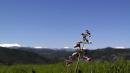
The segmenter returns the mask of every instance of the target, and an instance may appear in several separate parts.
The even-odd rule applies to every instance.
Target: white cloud
[[[21,47],[21,45],[16,43],[12,43],[14,44],[0,44],[0,47]]]
[[[37,47],[33,47],[39,49],[44,47],[39,46],[35,46]]]
[[[114,48],[122,49],[124,49],[126,48],[122,46],[118,46]]]
[[[66,49],[71,48],[69,47],[65,46],[67,47],[63,47]]]
[[[48,48],[48,47],[36,46],[32,48],[39,49]]]

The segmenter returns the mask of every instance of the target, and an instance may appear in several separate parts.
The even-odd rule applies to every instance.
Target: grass
[[[34,70],[35,72],[35,73],[75,73],[74,72],[76,64],[76,63],[73,64],[68,67],[65,66],[64,63],[58,63],[56,64],[51,64],[43,65],[39,65],[23,64],[12,65],[10,66],[4,65],[0,65],[0,73],[30,73],[34,73],[34,72],[31,72]],[[87,63],[83,62],[80,61],[78,66],[79,70],[83,71],[79,73],[130,73],[130,61],[126,61],[126,60],[121,59],[113,62],[102,61],[90,62]]]

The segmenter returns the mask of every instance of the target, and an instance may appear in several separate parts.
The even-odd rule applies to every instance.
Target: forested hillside
[[[24,48],[24,47],[12,49],[13,48],[6,48],[0,47],[0,63],[3,64],[21,64],[19,63],[28,64],[41,64],[41,63],[43,64],[54,63],[62,61],[64,61],[65,58],[69,58],[67,57],[72,54],[75,51],[69,51],[64,49],[58,50],[46,49],[48,48],[44,49],[40,49],[28,48]],[[129,48],[123,49],[116,49],[109,47],[108,48],[93,50],[85,50],[85,55],[87,55],[92,58],[93,61],[101,60],[112,61],[118,59],[119,57],[123,57],[125,59],[130,60],[130,50]]]

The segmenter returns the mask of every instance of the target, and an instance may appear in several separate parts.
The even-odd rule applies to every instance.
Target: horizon
[[[101,48],[110,46],[111,47],[130,47],[129,42],[130,44],[130,38],[129,40],[130,35],[129,31],[130,23],[129,18],[130,20],[130,1],[128,0],[97,0],[46,0],[36,0],[38,1],[32,0],[21,0],[23,1],[17,0],[1,0],[0,3],[0,11],[1,9],[0,16],[0,21],[1,19],[0,26],[0,44],[14,44],[12,43],[19,44],[25,46],[45,47],[54,48],[68,47],[72,48],[75,43],[81,40],[82,40],[81,35],[81,33],[85,31],[87,29],[91,32],[92,36],[89,41],[92,41],[92,44],[86,46],[89,48]]]
[[[43,48],[52,49],[69,49],[67,50],[72,49],[76,49],[73,47],[62,47],[58,48],[54,47],[56,48],[52,47],[54,48],[50,47],[52,48],[48,47],[36,46],[26,46],[19,44],[15,43],[11,44],[0,43],[0,47],[10,48],[11,47],[26,47],[38,49],[45,49]],[[86,49],[91,50],[102,49],[110,47],[110,48],[121,49],[130,48],[130,47],[116,46],[117,47],[106,46],[108,47],[96,48],[83,48]]]

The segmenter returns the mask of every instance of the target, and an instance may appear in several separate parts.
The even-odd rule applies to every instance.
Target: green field
[[[25,64],[9,65],[11,66],[5,65],[0,65],[0,73],[74,73],[75,68],[76,64],[75,63],[71,65],[68,67],[65,66],[64,63],[57,63],[55,64],[50,64],[42,65],[44,64],[38,65]],[[94,62],[89,62],[87,63],[83,62],[79,62],[79,70],[83,71],[79,73],[130,73],[130,61],[126,61],[126,60],[121,59],[113,62],[98,61]],[[34,71],[36,72],[33,72]]]

